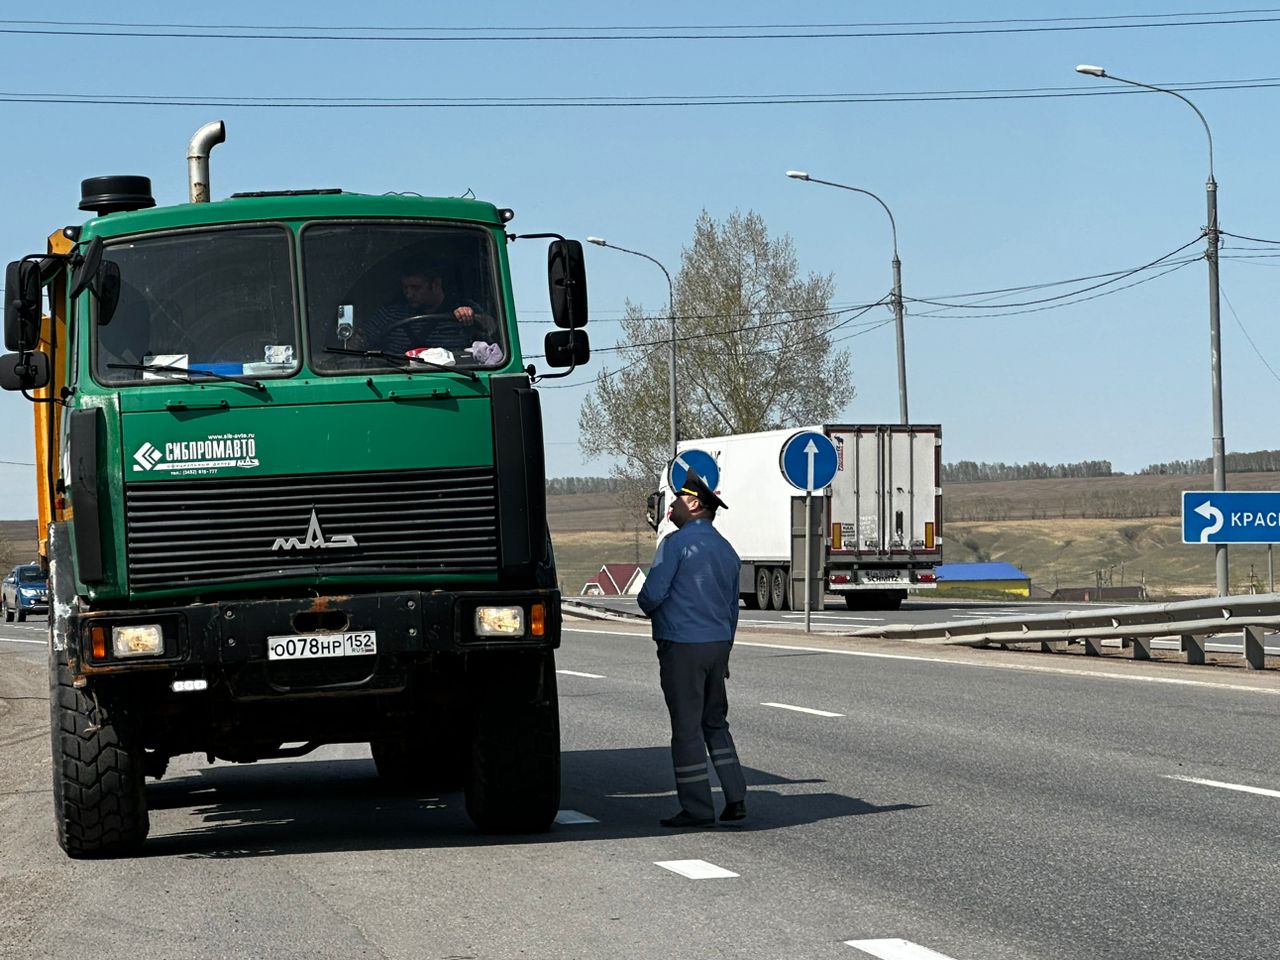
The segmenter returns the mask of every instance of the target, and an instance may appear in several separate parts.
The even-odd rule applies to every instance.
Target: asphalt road
[[[563,806],[566,823],[539,837],[488,838],[471,831],[459,795],[396,797],[380,789],[365,747],[335,747],[301,760],[236,767],[186,757],[149,790],[153,829],[143,857],[128,861],[71,862],[55,845],[51,820],[42,621],[0,631],[0,636],[0,822],[0,957],[99,958],[550,958],[937,957],[965,960],[1274,958],[1280,938],[1280,741],[1280,676],[1276,672],[966,649],[934,649],[757,633],[741,637],[731,664],[731,721],[748,774],[750,816],[742,827],[670,833],[655,822],[675,808],[653,646],[641,628],[571,625],[559,656],[564,753]],[[732,875],[693,880],[670,866],[697,860]]]

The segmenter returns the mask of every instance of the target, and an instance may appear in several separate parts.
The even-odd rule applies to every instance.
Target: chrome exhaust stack
[[[225,141],[225,125],[223,121],[215,121],[206,124],[197,130],[190,142],[188,154],[189,188],[189,202],[194,203],[205,203],[210,201],[210,182],[209,157],[213,147]]]

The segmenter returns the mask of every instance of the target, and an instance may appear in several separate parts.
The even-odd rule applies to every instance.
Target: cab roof
[[[398,194],[372,195],[316,190],[267,192],[235,195],[227,199],[205,203],[191,203],[115,213],[93,218],[84,224],[82,235],[85,239],[94,236],[109,237],[196,226],[245,222],[345,218],[403,218],[463,222],[498,228],[505,222],[498,209],[489,202],[458,198],[436,198]]]

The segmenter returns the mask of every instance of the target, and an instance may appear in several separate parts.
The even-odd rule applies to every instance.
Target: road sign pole
[[[833,480],[838,468],[838,455],[834,443],[824,434],[812,431],[803,431],[795,434],[784,443],[780,452],[779,463],[783,477],[794,487],[805,491],[804,582],[805,599],[804,604],[806,633],[811,631],[813,565],[812,500],[813,492],[827,487]],[[794,583],[797,570],[793,569],[790,582]],[[794,589],[791,603],[794,609]]]
[[[806,633],[811,632],[811,585],[812,572],[811,568],[812,560],[811,542],[812,530],[812,490],[807,490],[806,495],[805,531],[804,595],[805,629]],[[810,462],[810,475],[812,478],[812,456]]]

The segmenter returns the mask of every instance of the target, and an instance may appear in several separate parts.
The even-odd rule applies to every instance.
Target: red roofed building
[[[605,563],[599,573],[587,580],[581,591],[581,596],[617,596],[638,594],[645,580],[645,571],[640,565],[632,563]]]

